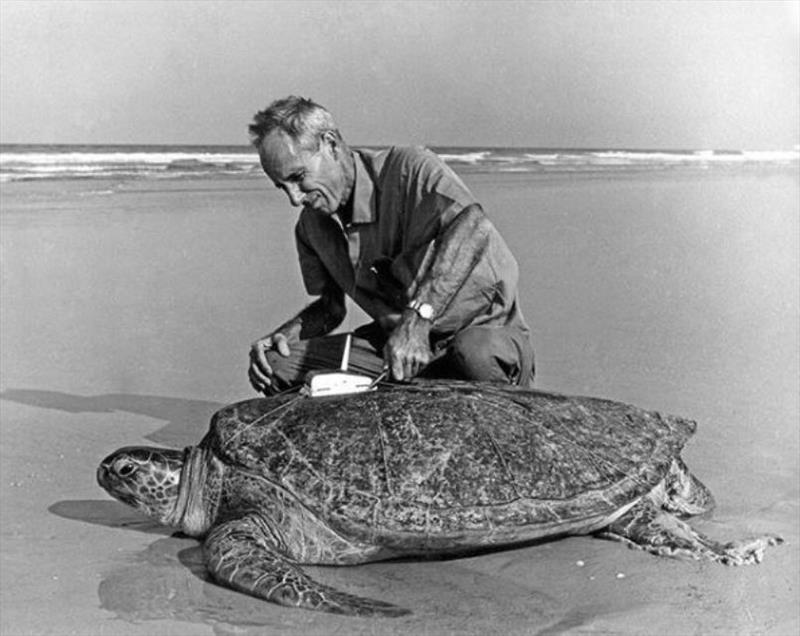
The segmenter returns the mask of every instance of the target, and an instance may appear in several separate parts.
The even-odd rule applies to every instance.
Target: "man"
[[[301,212],[294,232],[306,292],[318,298],[285,323],[251,345],[249,375],[254,389],[269,394],[297,386],[309,370],[339,367],[345,337],[328,335],[344,320],[346,293],[375,321],[354,331],[349,369],[375,377],[386,369],[396,381],[418,376],[482,380],[529,385],[533,377],[533,350],[517,297],[518,265],[505,243],[464,183],[435,154],[420,148],[393,148],[379,151],[350,149],[343,139],[330,113],[310,100],[288,96],[256,114],[249,129],[264,172]]]

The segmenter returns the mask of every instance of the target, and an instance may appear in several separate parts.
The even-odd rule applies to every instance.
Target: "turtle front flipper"
[[[742,565],[758,563],[762,561],[764,551],[768,546],[777,545],[784,541],[780,537],[769,535],[742,541],[723,543],[714,540],[697,531],[674,514],[656,505],[648,496],[639,501],[622,516],[613,522],[604,530],[598,533],[602,537],[621,541],[630,547],[642,549],[660,556],[716,561],[728,565]]]
[[[205,540],[204,547],[208,569],[216,581],[238,590],[280,605],[348,615],[395,617],[410,614],[409,610],[387,603],[345,593],[319,583],[307,575],[294,563],[282,553],[275,538],[257,514],[251,514],[244,517],[226,522],[214,528]]]

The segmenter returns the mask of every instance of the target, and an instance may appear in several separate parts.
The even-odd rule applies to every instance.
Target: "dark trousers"
[[[435,359],[420,373],[420,377],[486,381],[532,387],[534,375],[534,354],[528,334],[516,328],[497,326],[474,326],[463,330],[434,348]],[[273,388],[276,392],[286,390],[302,384],[308,371],[324,369],[338,369],[341,363],[347,334],[338,334],[290,342],[291,355],[283,358],[276,350],[267,353],[268,361],[274,372]],[[374,323],[360,328],[353,332],[348,370],[376,378],[385,367],[382,353],[386,338],[384,332]]]

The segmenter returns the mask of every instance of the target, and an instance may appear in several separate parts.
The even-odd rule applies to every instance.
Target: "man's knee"
[[[466,379],[482,381],[504,382],[527,385],[532,379],[532,350],[523,337],[515,338],[507,329],[487,327],[473,327],[458,333],[454,338],[450,346],[450,356],[457,369],[457,373]]]
[[[483,379],[476,376],[484,374],[492,363],[494,338],[488,329],[473,328],[462,331],[455,336],[450,346],[453,358],[458,362],[464,372],[474,379]]]

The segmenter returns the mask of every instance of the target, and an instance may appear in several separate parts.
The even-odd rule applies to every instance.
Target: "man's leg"
[[[459,332],[448,344],[444,354],[422,372],[421,377],[488,381],[512,384],[527,387],[532,385],[534,374],[534,354],[528,335],[517,329],[501,327],[475,326]]]
[[[290,342],[290,357],[284,357],[275,350],[267,352],[267,360],[274,372],[272,390],[272,394],[299,386],[304,382],[306,374],[311,370],[340,369],[347,334],[337,334],[312,339]],[[351,347],[348,370],[376,378],[383,370],[383,359],[366,338],[353,337]]]

